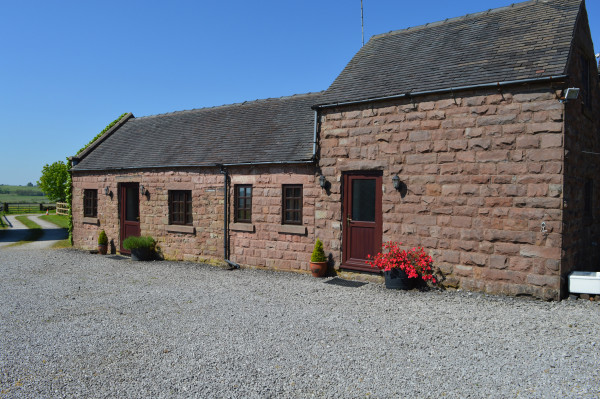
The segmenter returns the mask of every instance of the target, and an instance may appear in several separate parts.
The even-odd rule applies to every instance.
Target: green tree
[[[42,175],[40,179],[37,183],[38,185],[51,202],[64,202],[66,198],[65,191],[69,174],[67,166],[63,161],[57,161],[50,165],[46,164],[42,170]]]
[[[29,182],[27,183],[27,187],[33,187],[33,183]]]

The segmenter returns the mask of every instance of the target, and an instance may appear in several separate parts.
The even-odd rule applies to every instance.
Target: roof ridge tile
[[[529,0],[524,2],[514,3],[507,6],[493,8],[483,11],[465,14],[460,16],[454,17],[432,22],[428,22],[424,24],[409,27],[402,29],[394,30],[384,33],[373,35],[371,39],[394,35],[423,29],[459,21],[463,21],[480,16],[503,11],[520,7],[528,6],[532,4],[536,4],[540,2],[545,3],[551,2],[556,0]]]
[[[134,118],[137,120],[141,120],[166,116],[178,115],[186,113],[193,113],[214,110],[231,108],[235,107],[248,106],[264,102],[271,101],[284,100],[303,97],[310,97],[312,96],[317,97],[325,92],[325,90],[317,92],[310,92],[277,97],[272,97],[245,101],[241,102],[196,108],[186,110],[182,110],[142,116]]]

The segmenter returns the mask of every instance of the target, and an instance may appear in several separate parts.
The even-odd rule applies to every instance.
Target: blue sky
[[[301,0],[140,1],[27,1],[2,1],[0,21],[0,183],[24,185],[38,180],[44,164],[62,160],[76,152],[116,117],[126,111],[141,116],[322,90],[327,88],[361,46],[360,0]],[[512,4],[511,0],[422,0],[415,2],[392,0],[364,0],[365,41],[373,35]],[[600,0],[587,0],[587,6],[596,53],[600,52]]]

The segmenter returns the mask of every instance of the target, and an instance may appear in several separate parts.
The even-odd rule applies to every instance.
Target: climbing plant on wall
[[[67,166],[69,171],[69,175],[67,181],[67,185],[65,189],[66,197],[66,202],[68,203],[69,207],[68,215],[69,219],[68,227],[69,231],[69,240],[71,245],[73,245],[73,230],[72,207],[72,173],[70,172],[72,167],[72,161],[67,157]],[[122,118],[129,113],[124,113],[108,125],[98,134],[86,145],[77,152],[78,154],[85,150],[110,129],[122,119]]]

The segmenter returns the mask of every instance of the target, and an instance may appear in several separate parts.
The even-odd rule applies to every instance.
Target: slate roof
[[[319,101],[320,92],[300,95],[221,106],[128,119],[125,123],[106,133],[100,145],[79,155],[83,157],[72,170],[102,170],[140,168],[200,166],[257,162],[297,162],[310,161],[312,157],[314,128],[314,112],[310,107]]]
[[[369,99],[418,92],[473,85],[561,75],[565,73],[571,43],[578,14],[582,0],[533,0],[483,12],[374,36],[353,58],[324,94],[322,104]]]

